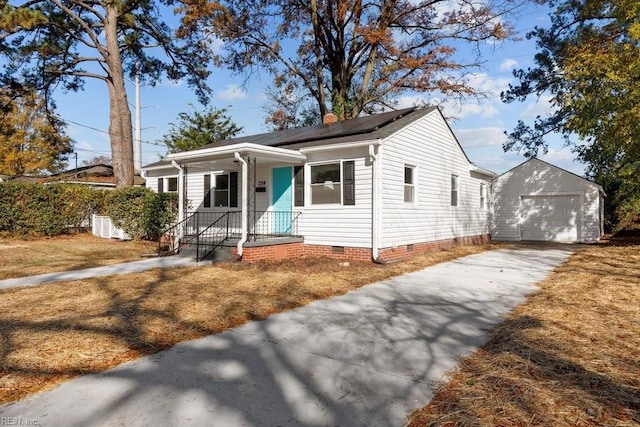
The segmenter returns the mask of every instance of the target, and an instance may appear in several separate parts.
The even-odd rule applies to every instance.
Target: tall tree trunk
[[[311,13],[311,17],[314,34],[315,74],[316,72],[317,95],[317,99],[319,106],[321,120],[327,112],[326,98],[325,96],[324,73],[322,61],[323,57],[321,51],[321,41],[322,37],[318,13],[317,0],[310,0]]]
[[[115,1],[107,2],[106,9],[107,22],[105,26],[105,36],[108,55],[106,59],[109,75],[107,81],[110,100],[110,121],[109,130],[112,154],[112,163],[117,187],[133,186],[134,180],[133,144],[132,121],[125,86],[122,63],[117,37],[117,21],[119,12]]]

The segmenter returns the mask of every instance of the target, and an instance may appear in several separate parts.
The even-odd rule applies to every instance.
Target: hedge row
[[[45,185],[15,182],[0,183],[0,233],[18,236],[53,236],[77,231],[84,225],[89,223],[91,215],[96,213],[110,216],[114,223],[134,238],[157,238],[163,229],[175,219],[177,211],[177,199],[175,194],[157,194],[145,188],[125,188],[114,190],[97,190],[82,185],[62,184]]]

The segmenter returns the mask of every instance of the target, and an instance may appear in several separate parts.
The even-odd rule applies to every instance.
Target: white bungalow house
[[[493,183],[493,217],[492,236],[493,240],[514,241],[551,241],[573,243],[592,243],[598,241],[603,234],[604,204],[605,193],[601,186],[556,166],[535,158],[531,158],[496,178]]]
[[[488,241],[490,230],[489,186],[495,174],[471,163],[438,108],[410,108],[339,122],[330,119],[321,125],[219,141],[196,150],[168,155],[166,159],[143,167],[147,186],[156,191],[176,191],[179,195],[180,223],[169,233],[182,243],[189,242],[198,248],[198,258],[204,257],[212,250],[233,243],[232,254],[246,261],[305,255],[323,255],[341,258],[386,262],[406,257],[411,252],[461,242]]]

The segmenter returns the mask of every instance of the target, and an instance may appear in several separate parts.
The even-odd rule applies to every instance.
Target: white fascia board
[[[157,165],[149,167],[147,166],[143,166],[141,169],[144,171],[161,170],[168,169],[175,170],[175,168],[170,164],[172,163],[166,163],[168,164]]]
[[[376,139],[374,140],[367,140],[349,143],[342,143],[327,145],[311,147],[300,148],[299,151],[304,154],[308,153],[312,153],[340,149],[347,149],[352,148],[367,147],[371,145],[381,145],[381,139]]]
[[[275,147],[265,146],[249,143],[242,143],[233,145],[196,150],[171,154],[167,156],[167,160],[184,161],[193,161],[211,159],[216,159],[228,157],[233,158],[235,153],[267,157],[283,161],[291,161],[300,162],[306,159],[305,155],[297,151]]]
[[[475,165],[476,164],[471,163],[470,166],[470,171],[471,171],[493,178],[497,176],[497,174],[496,173],[491,171],[487,169],[485,169]]]

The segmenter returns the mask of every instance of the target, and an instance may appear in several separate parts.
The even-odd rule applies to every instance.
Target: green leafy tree
[[[640,206],[640,108],[637,102],[640,96],[638,80],[640,73],[640,2],[633,0],[576,0],[554,1],[545,2],[555,8],[550,28],[537,28],[527,36],[536,39],[539,49],[535,57],[536,67],[513,72],[520,82],[502,95],[505,102],[524,101],[529,97],[550,94],[554,112],[547,116],[539,116],[532,125],[519,121],[504,146],[505,150],[521,150],[527,156],[534,156],[548,148],[546,136],[554,132],[563,134],[566,144],[574,149],[578,159],[586,163],[588,176],[603,184],[609,195],[609,207],[615,210],[619,217],[610,219],[616,223],[623,212],[627,222],[634,216],[640,220],[640,212],[633,207]]]
[[[266,69],[274,77],[273,88],[278,91],[296,90],[304,100],[312,104],[320,117],[331,110],[341,120],[357,117],[360,113],[394,105],[394,98],[401,93],[428,93],[436,91],[448,96],[464,96],[478,93],[464,79],[463,74],[480,66],[480,47],[483,43],[506,39],[511,31],[502,18],[518,5],[513,1],[483,2],[429,0],[425,1],[297,0],[257,0],[241,1],[223,0],[220,7],[205,11],[198,9],[191,11],[192,32],[206,27],[225,42],[225,49],[216,59],[233,70],[248,76],[259,68]],[[287,106],[276,104],[272,113],[278,117],[271,121],[278,128],[286,127]],[[475,47],[477,55],[457,55],[456,43]]]
[[[85,78],[98,79],[106,84],[110,109],[110,121],[109,130],[114,170],[118,186],[132,186],[134,177],[132,128],[130,111],[125,86],[125,74],[132,79],[138,66],[143,82],[153,84],[164,76],[172,80],[186,79],[188,83],[196,88],[196,92],[204,101],[207,93],[205,80],[208,75],[207,39],[200,34],[173,29],[163,21],[162,13],[170,11],[169,7],[178,5],[174,12],[184,19],[182,2],[174,0],[30,0],[12,1],[0,0],[0,54],[4,56],[6,65],[0,75],[1,82],[9,86],[35,88],[42,93],[50,106],[52,93],[56,86],[73,91],[82,89]],[[181,24],[190,24],[183,19]]]
[[[177,125],[172,123],[170,131],[159,141],[168,147],[169,153],[174,153],[196,149],[208,144],[236,136],[243,129],[235,124],[227,115],[227,109],[220,109],[212,108],[204,112],[200,112],[195,110],[190,114],[183,112],[178,115],[179,122]]]
[[[15,97],[8,92],[0,90],[0,104],[2,111],[0,118],[0,173],[11,175],[39,175],[46,172],[54,173],[63,170],[66,166],[67,155],[71,152],[72,140],[64,134],[64,123],[57,119],[48,117],[44,100],[35,93],[23,93],[20,97]]]

